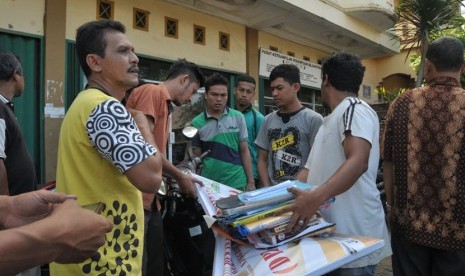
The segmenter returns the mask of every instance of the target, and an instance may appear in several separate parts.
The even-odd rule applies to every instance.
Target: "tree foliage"
[[[460,1],[456,0],[399,0],[396,12],[400,20],[395,29],[398,33],[402,33],[402,35],[407,42],[403,45],[403,49],[408,49],[408,57],[412,49],[418,49],[420,53],[420,62],[418,68],[416,86],[420,86],[423,81],[425,57],[427,48],[432,39],[431,34],[457,27],[450,24],[458,15],[458,9]]]

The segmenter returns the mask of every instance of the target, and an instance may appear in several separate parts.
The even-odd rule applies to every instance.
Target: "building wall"
[[[0,0],[0,29],[16,32],[21,32],[29,34],[42,36],[44,33],[44,27],[43,22],[45,10],[45,0]]]
[[[259,36],[258,47],[257,49],[261,48],[270,49],[270,46],[278,47],[278,51],[283,54],[288,54],[289,51],[295,53],[295,57],[300,59],[304,59],[304,55],[305,56],[310,58],[310,62],[317,63],[321,59],[331,54],[329,53],[321,52],[321,51],[313,49],[303,45],[297,44],[291,41],[283,39],[268,33],[263,32],[259,32]]]
[[[409,75],[413,78],[416,78],[416,73],[409,65],[409,59],[406,60],[406,58],[408,51],[404,50],[400,54],[388,57],[384,57],[375,59],[375,61],[379,69],[378,72],[379,72],[377,76],[380,82],[383,78],[392,74],[399,73]],[[411,55],[415,53],[412,49]]]
[[[309,57],[311,62],[316,63],[332,53],[313,49],[282,38],[216,17],[188,9],[159,0],[114,0],[115,6],[114,19],[122,22],[127,28],[127,35],[134,44],[138,54],[164,60],[173,61],[179,58],[186,58],[204,67],[222,71],[251,73],[254,77],[258,78],[258,48],[277,47],[279,52],[286,54],[293,52],[297,58]],[[65,44],[66,40],[75,40],[76,29],[83,23],[97,19],[97,0],[0,0],[0,31],[24,33],[45,38],[44,72],[44,104],[53,104],[53,107],[63,108],[65,95],[65,75],[66,69]],[[371,86],[372,92],[368,102],[375,103],[378,97],[373,91],[383,78],[396,73],[410,74],[413,78],[415,74],[404,61],[406,52],[396,56],[364,60],[367,70],[363,84]],[[330,9],[320,1],[296,0],[285,0],[311,11],[320,9],[318,15],[340,25],[349,26],[354,32],[363,33],[366,38],[381,43],[391,43],[384,34],[377,32],[360,22],[336,9]],[[44,117],[45,169],[46,181],[54,178],[56,167],[56,147],[62,118],[49,118],[46,113]],[[133,29],[133,7],[150,12],[148,32]],[[165,36],[165,16],[178,19],[178,38],[174,39]],[[206,27],[206,41],[205,46],[193,43],[193,24]],[[219,31],[230,34],[230,51],[219,50]],[[51,90],[57,93],[49,97]],[[46,21],[47,28],[43,27]]]
[[[135,44],[136,53],[152,57],[170,60],[175,60],[179,58],[185,58],[202,66],[228,71],[241,72],[246,72],[246,27],[240,25],[164,2],[155,0],[139,0],[133,1],[115,0],[115,6],[114,19],[122,22],[127,27],[127,36]],[[96,19],[96,0],[68,0],[67,11],[67,24],[66,39],[75,40],[75,31],[83,23]],[[151,12],[149,18],[149,32],[133,29],[133,7]],[[178,19],[178,39],[166,37],[164,32],[165,16]],[[206,31],[206,45],[194,44],[193,39],[193,24],[205,27]],[[219,50],[219,31],[230,34],[230,51]]]

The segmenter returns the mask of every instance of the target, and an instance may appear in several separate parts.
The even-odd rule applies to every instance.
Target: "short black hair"
[[[276,79],[281,77],[285,81],[291,84],[297,83],[300,84],[300,70],[296,65],[290,64],[281,64],[275,67],[274,67],[270,74],[269,78],[270,82],[275,80]]]
[[[10,52],[6,51],[0,51],[0,81],[9,81],[15,73],[22,75],[23,73],[21,64],[19,60],[15,55]]]
[[[205,83],[205,78],[200,68],[194,63],[190,62],[185,59],[180,59],[172,65],[169,73],[166,79],[168,80],[173,79],[179,76],[180,75],[186,74],[190,77],[190,81],[193,82],[197,82],[199,83],[199,87],[204,87]]]
[[[426,57],[435,67],[438,72],[455,72],[459,71],[464,63],[464,46],[462,42],[458,39],[453,37],[447,37],[447,36],[435,40],[429,45],[426,53]]]
[[[215,73],[207,79],[205,83],[205,92],[208,92],[211,86],[218,85],[223,85],[229,88],[229,83],[227,79],[223,76],[221,74]]]
[[[345,91],[353,93],[357,95],[364,76],[365,68],[362,64],[359,58],[355,55],[343,52],[339,52],[334,54],[325,60],[322,66],[322,77],[324,81],[328,78],[329,83],[338,90]]]
[[[237,87],[240,82],[244,82],[253,83],[251,84],[256,85],[256,82],[254,78],[246,74],[241,74],[237,76],[237,81],[236,79],[235,87]]]
[[[92,21],[84,24],[77,29],[76,42],[76,50],[78,57],[79,62],[83,70],[86,77],[89,77],[91,73],[91,70],[86,61],[87,55],[91,54],[95,54],[101,57],[105,57],[105,50],[107,45],[106,43],[105,36],[107,32],[116,32],[125,33],[125,28],[123,24],[117,21],[107,20],[102,20],[98,21]]]

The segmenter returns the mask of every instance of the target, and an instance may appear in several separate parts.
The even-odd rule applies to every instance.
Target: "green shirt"
[[[199,129],[199,133],[193,140],[191,145],[195,148],[200,148],[202,152],[209,150],[211,151],[207,158],[203,160],[202,176],[228,186],[240,189],[244,189],[247,184],[247,180],[245,172],[242,165],[239,147],[239,142],[248,140],[247,128],[245,119],[241,112],[232,109],[226,108],[219,120],[211,116],[205,111],[194,118],[192,122],[193,126]]]

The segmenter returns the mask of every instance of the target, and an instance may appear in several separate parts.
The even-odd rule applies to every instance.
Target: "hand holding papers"
[[[327,228],[321,226],[330,223],[319,220],[318,214],[315,218],[316,222],[312,220],[303,231],[296,233],[292,232],[286,233],[282,231],[287,224],[283,224],[251,234],[244,239],[235,239],[229,231],[239,225],[250,223],[274,214],[275,209],[283,208],[292,202],[292,198],[287,202],[264,207],[258,212],[252,209],[253,214],[224,216],[216,204],[218,200],[233,195],[237,195],[240,191],[194,174],[204,183],[203,187],[196,185],[196,190],[200,201],[207,215],[218,218],[211,227],[224,233],[216,235],[215,261],[212,276],[262,275],[303,276],[322,275],[373,252],[378,249],[383,247],[384,241],[379,239],[350,235],[331,234],[318,238],[309,238],[306,231],[311,231],[311,235],[318,234],[320,230],[315,230],[314,226],[319,227],[324,231],[334,231],[334,225]],[[225,222],[229,223],[227,228],[218,227]],[[255,244],[248,239],[256,239]],[[292,241],[292,235],[295,235],[296,239]]]
[[[315,188],[313,185],[299,181],[286,181],[274,186],[239,194],[216,200],[216,206],[220,211],[216,216],[218,224],[215,230],[222,235],[227,234],[228,238],[252,245],[258,248],[274,247],[305,236],[311,235],[320,234],[321,230],[334,231],[334,224],[328,223],[320,216],[314,220],[310,221],[308,226],[292,233],[285,233],[284,230],[289,222],[293,212],[288,212],[278,215],[275,213],[291,205],[293,201],[293,194],[287,190],[291,187],[308,190]]]

